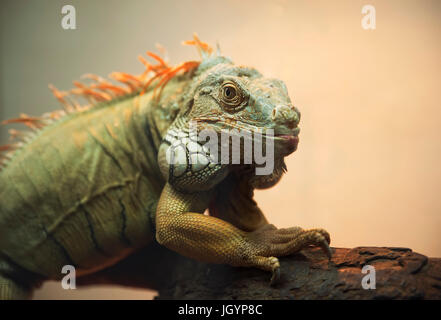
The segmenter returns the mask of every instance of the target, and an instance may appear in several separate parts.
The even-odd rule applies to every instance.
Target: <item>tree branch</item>
[[[269,283],[270,274],[253,268],[236,268],[224,265],[205,264],[181,256],[160,246],[155,243],[116,265],[95,275],[78,279],[79,284],[114,283],[129,286],[157,289],[159,293],[158,299],[441,299],[441,258],[428,258],[407,248],[361,247],[352,249],[335,248],[332,260],[328,261],[324,254],[317,248],[306,249],[295,255],[281,258],[281,281],[272,288]],[[372,265],[375,269],[376,289],[363,290],[362,281],[363,277],[373,275],[369,272],[363,275],[362,270],[363,265]]]

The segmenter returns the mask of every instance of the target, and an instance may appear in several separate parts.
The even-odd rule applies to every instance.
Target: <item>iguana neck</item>
[[[154,90],[147,95],[139,95],[134,98],[134,104],[140,103],[140,115],[139,119],[143,121],[142,125],[150,130],[149,134],[151,135],[156,150],[158,149],[162,140],[170,126],[175,120],[179,112],[184,108],[185,94],[187,88],[191,83],[192,79],[191,76],[179,76],[169,82],[161,93],[159,99],[154,96]]]

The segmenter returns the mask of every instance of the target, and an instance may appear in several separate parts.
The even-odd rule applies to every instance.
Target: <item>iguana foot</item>
[[[275,284],[280,276],[280,265],[279,260],[275,257],[289,255],[298,252],[303,249],[310,246],[319,246],[330,260],[332,256],[332,251],[329,246],[330,242],[330,235],[325,229],[316,229],[304,230],[299,227],[281,229],[277,229],[274,225],[269,224],[257,230],[246,235],[247,248],[246,253],[248,260],[246,264],[268,271],[272,272],[271,284]]]

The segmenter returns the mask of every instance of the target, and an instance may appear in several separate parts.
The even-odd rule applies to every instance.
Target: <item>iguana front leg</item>
[[[331,252],[329,246],[329,235],[325,230],[317,229],[304,231],[300,228],[277,229],[273,225],[267,224],[257,230],[250,232],[242,231],[231,224],[218,218],[204,215],[196,212],[202,212],[209,204],[211,192],[199,192],[188,194],[178,191],[167,183],[162,192],[157,209],[156,223],[157,231],[156,236],[159,243],[185,256],[209,263],[218,263],[246,267],[255,267],[272,272],[272,282],[278,279],[280,265],[277,256],[282,256],[294,253],[309,245],[321,246],[330,257]]]

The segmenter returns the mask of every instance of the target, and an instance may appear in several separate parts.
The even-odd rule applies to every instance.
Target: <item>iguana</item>
[[[173,66],[156,53],[147,52],[154,64],[139,56],[146,69],[139,76],[118,72],[109,75],[122,84],[93,75],[86,75],[89,84],[74,81],[75,89],[64,92],[49,86],[64,108],[35,118],[25,115],[2,123],[23,123],[32,129],[26,132],[9,130],[16,143],[1,147],[3,157],[0,180],[0,299],[30,298],[34,288],[47,279],[62,279],[62,266],[73,265],[78,276],[94,273],[112,265],[155,240],[160,244],[185,256],[205,262],[257,268],[272,272],[272,281],[278,281],[280,266],[277,257],[291,254],[311,245],[320,246],[331,257],[329,233],[322,229],[303,230],[299,227],[280,229],[269,223],[253,199],[254,188],[270,188],[279,181],[286,169],[283,159],[297,149],[300,113],[292,104],[283,81],[263,77],[256,69],[237,65],[194,35],[194,39],[183,43],[196,46],[201,56],[200,61],[189,61]],[[274,171],[265,175],[256,175],[256,162],[229,164],[218,162],[204,148],[204,142],[190,133],[190,122],[196,123],[196,132],[208,129],[220,135],[224,130],[235,128],[254,133],[261,129],[272,129],[275,135],[266,137],[274,142]],[[181,161],[170,161],[170,146],[182,145],[171,154]],[[78,99],[86,99],[88,104],[80,103]]]

